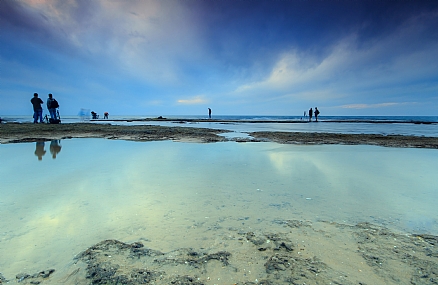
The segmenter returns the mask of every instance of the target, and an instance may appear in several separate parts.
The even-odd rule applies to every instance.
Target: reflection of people
[[[37,159],[41,161],[43,156],[44,156],[46,152],[44,148],[45,148],[45,142],[43,141],[37,141],[36,144],[35,155],[39,158]]]
[[[42,110],[41,104],[43,104],[43,101],[38,97],[38,93],[34,93],[34,97],[31,100],[32,106],[33,104],[34,113],[33,117],[34,119],[34,123],[37,123],[39,117],[40,123],[43,123]]]
[[[318,116],[320,113],[318,109],[317,108],[316,106],[315,108],[315,112],[314,112],[316,123],[318,120]]]
[[[208,108],[209,117],[211,120],[211,111],[212,113],[211,109],[212,108]]]
[[[56,120],[57,119],[56,110],[59,106],[57,101],[52,97],[52,94],[48,94],[47,105],[48,110],[50,114],[50,116],[52,120]]]
[[[50,146],[50,153],[52,154],[52,158],[55,159],[56,159],[57,154],[61,151],[60,140],[52,140]]]
[[[309,121],[311,122],[312,121],[313,111],[311,107],[309,110]]]
[[[109,113],[108,112],[104,112],[104,119],[108,119]]]

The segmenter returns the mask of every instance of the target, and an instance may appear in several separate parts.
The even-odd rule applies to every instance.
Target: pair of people
[[[92,119],[98,119],[99,117],[99,116],[96,112],[92,111],[91,110]],[[104,119],[108,119],[109,118],[109,114],[108,112],[104,112]]]
[[[39,118],[40,123],[43,123],[43,115],[42,117],[43,110],[41,105],[44,103],[38,96],[38,93],[34,93],[34,97],[30,100],[33,106],[34,112],[33,119],[34,117],[34,123],[37,123]],[[54,99],[52,94],[48,94],[47,107],[48,110],[50,114],[51,119],[54,120],[58,120],[57,113],[57,109],[59,106],[58,102]]]
[[[318,109],[316,108],[318,107],[315,107],[315,111],[314,112],[312,108],[309,109],[309,121],[312,121],[312,117],[314,113],[315,116],[316,123],[318,120],[318,116],[320,113]]]

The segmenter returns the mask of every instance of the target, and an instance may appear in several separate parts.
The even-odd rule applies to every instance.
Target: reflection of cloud
[[[204,104],[208,102],[208,101],[201,96],[195,96],[195,97],[188,99],[180,99],[177,101],[179,105],[180,104],[191,105],[200,104]]]

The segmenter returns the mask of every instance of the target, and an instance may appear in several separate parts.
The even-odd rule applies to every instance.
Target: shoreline
[[[169,118],[160,117],[156,118],[128,119],[91,119],[90,122],[163,122],[186,123],[198,123],[202,122],[219,123],[289,123],[287,124],[296,123],[359,123],[382,124],[417,124],[438,125],[438,122],[413,120],[411,121],[393,120],[371,120],[349,119],[344,120],[330,119],[323,119],[316,122],[315,120],[309,122],[307,118],[303,119],[296,119],[274,120],[242,119],[207,119],[209,118],[201,119],[198,118],[194,119],[187,119]]]
[[[333,144],[356,145],[372,145],[390,147],[438,149],[438,137],[409,136],[401,135],[356,134],[290,132],[267,131],[261,132],[247,132],[252,137],[246,138],[229,138],[219,135],[230,131],[217,129],[201,128],[189,128],[177,126],[170,126],[139,125],[133,126],[86,123],[74,123],[54,125],[48,124],[18,123],[6,123],[0,125],[0,144],[41,141],[45,140],[79,138],[99,138],[138,141],[161,141],[165,140],[199,142],[205,143],[233,141],[240,142],[274,142],[282,144]]]

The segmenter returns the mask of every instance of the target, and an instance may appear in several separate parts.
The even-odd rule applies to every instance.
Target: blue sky
[[[438,105],[438,1],[418,1],[402,0],[382,1],[238,0],[0,0],[0,115],[33,115],[30,100],[36,91],[45,102],[49,92],[59,101],[61,115],[76,115],[81,108],[93,110],[101,114],[106,111],[114,115],[205,115],[209,106],[218,115],[302,115],[304,110],[317,106],[323,115],[437,115]]]

